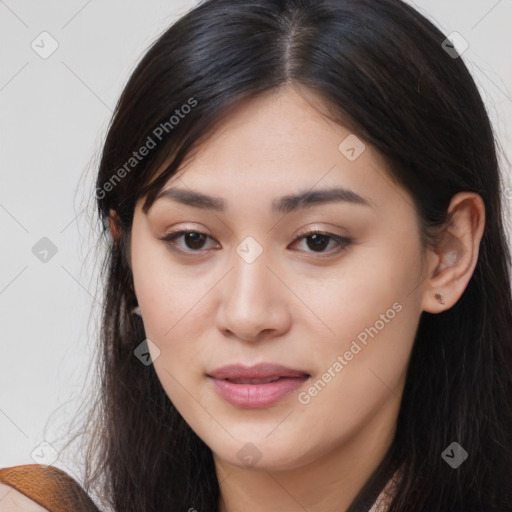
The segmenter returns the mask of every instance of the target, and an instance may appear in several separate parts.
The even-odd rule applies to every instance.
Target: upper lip
[[[238,364],[227,365],[214,370],[208,373],[209,376],[218,379],[261,379],[277,377],[300,377],[309,376],[309,373],[299,370],[291,369],[281,365],[269,363],[261,363],[253,366],[245,366]]]

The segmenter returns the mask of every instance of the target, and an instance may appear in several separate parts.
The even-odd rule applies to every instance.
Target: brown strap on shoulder
[[[65,472],[56,467],[36,464],[9,467],[0,469],[0,481],[14,488],[51,512],[68,512],[72,511],[87,512],[99,512],[93,501],[78,483]]]

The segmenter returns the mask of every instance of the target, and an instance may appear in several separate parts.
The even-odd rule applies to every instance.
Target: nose
[[[270,268],[266,259],[262,256],[250,264],[235,254],[233,268],[222,282],[221,299],[217,313],[217,325],[220,331],[226,336],[248,342],[254,342],[283,335],[291,327],[291,314],[287,302],[293,294],[286,287],[276,275],[276,271]]]

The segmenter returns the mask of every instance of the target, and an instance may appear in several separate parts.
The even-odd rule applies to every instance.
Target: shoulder
[[[36,464],[29,464],[2,468],[0,470],[0,512],[32,511],[37,512],[55,512],[63,510],[71,510],[79,512],[99,512],[93,501],[76,481],[64,471],[56,467]]]
[[[46,508],[43,507],[10,485],[0,482],[0,512],[48,512]]]
[[[387,511],[398,486],[400,479],[402,475],[402,471],[399,467],[383,488],[369,512],[385,512]]]

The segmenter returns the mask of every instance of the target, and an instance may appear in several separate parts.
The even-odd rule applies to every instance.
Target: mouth
[[[222,399],[236,407],[244,409],[252,409],[265,408],[277,403],[287,395],[301,386],[310,378],[310,374],[301,370],[297,370],[270,363],[264,363],[250,367],[239,365],[228,365],[206,374],[213,382],[215,389]]]
[[[262,379],[254,378],[230,378],[224,379],[224,380],[237,384],[266,384],[268,383],[277,381],[283,378],[291,378],[289,377],[270,377],[266,378],[260,378]]]
[[[276,380],[280,378],[295,378],[310,375],[306,372],[301,370],[293,369],[278,364],[268,363],[261,363],[250,367],[239,364],[226,365],[212,371],[207,375],[216,379],[224,379],[233,381],[238,380],[249,380],[260,381],[269,379],[269,383],[272,379]]]

